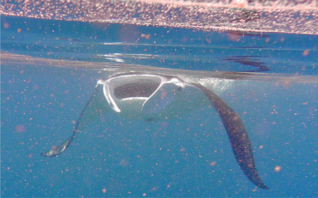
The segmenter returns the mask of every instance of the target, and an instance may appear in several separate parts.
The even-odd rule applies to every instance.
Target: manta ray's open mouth
[[[115,88],[114,91],[115,96],[120,99],[130,98],[137,97],[148,97],[152,95],[159,86],[160,84],[159,82],[151,81],[140,81],[142,82],[137,82],[123,85]]]
[[[126,73],[113,76],[105,80],[99,80],[94,93],[85,106],[78,120],[74,131],[71,137],[69,138],[56,148],[41,154],[46,157],[58,155],[65,151],[75,136],[88,125],[89,122],[111,109],[121,115],[131,118],[150,120],[173,118],[190,111],[201,105],[206,105],[207,99],[213,105],[220,116],[227,132],[234,155],[240,167],[249,180],[259,187],[265,189],[269,189],[261,180],[256,169],[252,148],[247,132],[238,114],[224,101],[220,97],[210,90],[198,83],[184,81],[178,77],[155,74],[141,73]]]

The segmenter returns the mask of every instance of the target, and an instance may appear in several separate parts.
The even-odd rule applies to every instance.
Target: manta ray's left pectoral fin
[[[83,128],[87,127],[92,121],[93,120],[100,116],[101,114],[106,112],[107,111],[104,107],[104,104],[105,100],[103,95],[101,91],[97,89],[96,88],[94,93],[87,102],[82,111],[79,117],[72,135],[66,140],[61,144],[59,146],[55,147],[49,151],[40,154],[45,157],[50,157],[58,155],[64,152],[70,145],[73,139],[81,132]]]
[[[221,118],[228,135],[234,155],[240,167],[249,180],[253,182],[257,186],[264,189],[268,189],[268,187],[263,183],[258,174],[255,164],[251,143],[246,130],[238,114],[224,101],[218,96],[210,90],[200,84],[192,84],[194,85],[203,91],[215,108],[219,114]]]
[[[66,149],[70,144],[73,139],[74,136],[72,135],[71,137],[66,140],[61,144],[55,148],[54,148],[47,152],[41,153],[42,156],[47,157],[52,157],[60,154],[66,150]]]

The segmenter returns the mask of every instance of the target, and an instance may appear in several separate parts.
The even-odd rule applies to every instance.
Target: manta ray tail
[[[268,187],[264,184],[260,178],[256,169],[252,148],[247,132],[238,114],[230,107],[218,96],[214,93],[205,87],[199,84],[195,85],[202,90],[212,103],[219,114],[221,118],[226,130],[236,159],[240,167],[249,180],[253,182],[257,186],[264,189],[268,189]]]
[[[40,154],[43,156],[46,157],[52,157],[60,154],[66,150],[78,132],[77,129],[80,123],[82,117],[85,111],[89,105],[91,101],[94,96],[94,93],[90,98],[88,102],[86,104],[80,115],[75,127],[75,128],[71,137],[70,137],[61,144],[58,146],[54,148],[49,151]]]

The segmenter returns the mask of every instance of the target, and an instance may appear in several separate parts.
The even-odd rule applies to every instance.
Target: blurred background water
[[[318,132],[318,118],[317,114],[318,100],[318,55],[317,51],[318,37],[314,34],[296,34],[261,32],[203,30],[163,26],[145,26],[130,24],[56,20],[2,15],[1,20],[1,196],[6,197],[79,197],[123,196],[230,197],[284,197],[297,196],[318,197]],[[253,147],[256,164],[260,176],[269,189],[265,190],[258,188],[247,179],[235,160],[226,132],[216,111],[208,107],[200,108],[177,119],[150,123],[140,120],[124,119],[111,111],[92,123],[88,129],[76,139],[65,153],[53,158],[45,158],[39,155],[70,136],[81,111],[93,92],[97,80],[122,71],[138,71],[171,74],[197,81],[214,91],[230,105],[240,116],[246,128]]]

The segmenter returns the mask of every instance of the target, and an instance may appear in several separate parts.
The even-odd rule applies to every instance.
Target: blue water
[[[123,196],[226,197],[288,197],[292,196],[317,197],[318,193],[318,109],[318,69],[317,36],[263,33],[242,35],[228,32],[204,32],[185,29],[109,24],[101,24],[43,20],[1,16],[1,197],[80,197]],[[119,71],[129,65],[139,65],[156,67],[158,72],[165,69],[176,69],[189,70],[188,76],[192,77],[190,71],[212,71],[258,72],[274,77],[269,79],[247,80],[231,80],[225,90],[216,87],[216,93],[238,112],[247,130],[252,143],[258,173],[269,189],[265,190],[258,188],[247,179],[236,162],[226,133],[219,117],[213,108],[205,107],[197,109],[176,119],[151,123],[123,118],[112,112],[91,123],[84,133],[77,137],[68,150],[57,157],[43,158],[40,153],[50,149],[70,136],[81,111],[93,92],[98,79],[105,78],[114,71]],[[59,66],[51,60],[74,61],[63,67]],[[84,60],[97,67],[75,66]],[[17,59],[9,58],[17,54]]]

